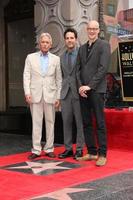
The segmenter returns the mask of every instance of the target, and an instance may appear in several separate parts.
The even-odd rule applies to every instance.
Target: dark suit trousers
[[[97,153],[100,155],[106,156],[107,148],[106,129],[105,125],[104,112],[104,94],[100,93],[96,93],[95,91],[91,90],[92,91],[88,92],[88,97],[86,98],[81,97],[80,99],[81,101],[81,109],[83,121],[83,125],[85,141],[86,145],[87,145],[88,153],[96,155]],[[94,130],[94,121],[96,121],[96,133]]]
[[[80,102],[79,99],[74,98],[72,93],[71,90],[69,90],[67,96],[66,95],[65,99],[61,100],[61,107],[63,123],[64,141],[64,143],[66,150],[72,150],[72,143],[73,145],[72,138],[72,133],[73,117],[75,117],[75,120],[77,129],[76,146],[76,150],[81,150],[83,148],[84,144],[83,126],[81,114]]]

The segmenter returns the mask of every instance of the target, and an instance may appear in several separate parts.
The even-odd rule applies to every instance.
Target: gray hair
[[[51,45],[52,43],[52,38],[50,34],[48,33],[41,33],[41,34],[38,39],[38,43],[40,43],[41,39],[46,36],[47,37],[49,38]]]

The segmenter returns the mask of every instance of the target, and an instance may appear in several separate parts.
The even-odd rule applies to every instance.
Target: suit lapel
[[[87,60],[87,42],[83,47],[82,51],[82,55],[81,55],[84,61],[85,64]]]
[[[35,59],[34,63],[35,61],[35,67],[36,71],[40,74],[42,74],[41,69],[41,65],[40,56],[40,52],[37,52]]]
[[[65,51],[61,57],[61,61],[62,69],[65,73],[69,73],[67,64],[66,60],[67,62],[67,56]]]
[[[50,69],[52,60],[51,58],[52,56],[49,52],[48,56],[49,60],[48,61],[48,68],[47,73]]]

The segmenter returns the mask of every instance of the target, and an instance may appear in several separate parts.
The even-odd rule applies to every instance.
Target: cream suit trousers
[[[37,103],[35,103],[31,104],[30,109],[31,109],[32,121],[32,153],[34,153],[38,155],[42,154],[41,153],[42,148],[41,143],[42,134],[43,116],[45,120],[46,134],[46,142],[43,150],[47,153],[49,152],[53,152],[54,150],[54,132],[55,114],[55,109],[54,104],[52,104],[46,103],[42,98],[41,102]]]

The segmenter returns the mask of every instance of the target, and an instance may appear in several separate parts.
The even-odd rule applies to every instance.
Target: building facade
[[[53,45],[51,51],[59,56],[64,49],[63,32],[68,27],[74,27],[78,32],[78,45],[82,44],[87,40],[86,29],[86,25],[89,20],[94,19],[98,20],[100,23],[100,37],[109,40],[111,47],[112,57],[109,71],[112,73],[119,73],[118,54],[117,52],[118,48],[118,43],[122,36],[128,35],[132,36],[133,24],[133,4],[132,0],[62,0],[0,0],[0,45],[1,49],[0,54],[0,113],[6,112],[13,108],[26,108],[24,97],[22,80],[23,74],[24,62],[27,54],[37,50],[37,39],[41,32],[48,32],[52,35],[53,41]]]
[[[53,45],[51,51],[56,54],[60,55],[64,49],[63,32],[68,27],[73,27],[78,30],[79,36],[78,42],[80,46],[82,44],[87,40],[86,29],[86,25],[89,20],[94,19],[98,20],[99,12],[98,8],[99,6],[99,0],[34,0],[36,1],[28,0],[10,0],[4,1],[4,0],[0,2],[0,35],[1,33],[0,42],[1,45],[0,62],[0,111],[5,111],[11,108],[18,107],[25,107],[24,93],[23,92],[22,77],[25,59],[27,54],[37,50],[37,39],[39,35],[43,32],[48,32],[52,35],[53,41]]]

